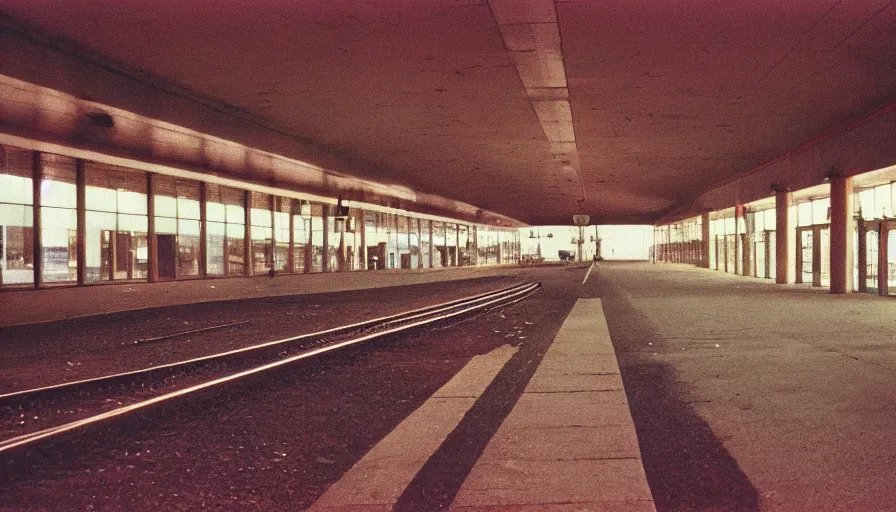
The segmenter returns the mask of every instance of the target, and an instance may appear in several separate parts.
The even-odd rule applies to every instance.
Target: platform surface
[[[537,510],[650,511],[655,510],[643,468],[636,434],[600,299],[580,299],[569,314],[521,397],[490,442],[462,486],[452,505],[452,510]]]

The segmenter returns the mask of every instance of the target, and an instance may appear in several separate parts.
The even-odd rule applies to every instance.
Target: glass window
[[[409,219],[404,216],[397,216],[397,249],[399,256],[399,267],[405,269],[411,268],[410,234]]]
[[[457,224],[451,223],[445,223],[446,266],[457,266]]]
[[[877,217],[877,212],[874,203],[875,193],[873,188],[868,188],[857,193],[857,198],[863,219],[872,219]]]
[[[351,210],[349,214],[349,218],[346,222],[345,228],[345,232],[341,234],[343,245],[343,256],[345,261],[344,268],[346,271],[360,270],[360,255],[359,251],[360,245],[360,230],[359,228],[362,224],[362,213],[358,210]]]
[[[874,188],[875,194],[875,210],[876,217],[882,218],[884,216],[889,217],[893,216],[892,200],[891,187],[889,183],[884,185],[881,185]]]
[[[812,201],[812,224],[825,224],[830,222],[830,198],[821,198]]]
[[[324,205],[317,203],[311,203],[311,217],[310,221],[311,231],[311,272],[323,272],[324,250],[323,240],[325,227],[323,221]]]
[[[306,201],[294,201],[292,214],[293,218],[293,253],[295,272],[310,272],[310,265],[311,261],[308,252],[310,249],[311,225],[311,211],[310,204]]]
[[[153,180],[154,194],[156,245],[156,253],[159,278],[168,279],[195,277],[199,276],[199,263],[201,250],[200,225],[200,188],[202,184],[198,182],[161,175],[156,175]]]
[[[811,201],[806,201],[797,205],[797,216],[798,226],[808,226],[812,224],[812,206]]]
[[[34,240],[33,217],[33,152],[21,149],[0,146],[0,285],[25,285],[34,283]]]
[[[208,275],[218,276],[225,275],[243,275],[245,270],[244,261],[243,243],[245,235],[245,227],[244,191],[221,186],[214,184],[206,184],[206,229],[207,237],[206,260],[206,270]]]
[[[766,230],[772,231],[776,230],[776,211],[773,207],[769,209],[764,211],[763,213]]]
[[[396,223],[397,223],[396,215],[392,214],[383,214],[384,224],[387,235],[386,255],[387,259],[386,264],[386,268],[392,269],[397,268],[399,264],[398,249],[398,236]]]
[[[377,270],[387,268],[388,259],[387,252],[390,231],[388,226],[391,218],[388,214],[370,211],[364,211],[364,218],[365,240],[367,251],[367,260],[366,265],[369,270]]]
[[[290,267],[289,253],[290,241],[290,221],[293,201],[291,198],[275,197],[274,226],[274,239],[275,243],[274,254],[274,269],[278,272],[294,272],[294,269]]]
[[[43,164],[43,174],[41,182],[41,240],[43,248],[42,257],[42,281],[47,283],[66,282],[73,282],[77,280],[77,219],[76,166],[75,159],[51,154],[42,154]]]
[[[409,247],[411,263],[410,262],[411,268],[420,268],[421,264],[420,255],[420,220],[415,218],[409,218]]]
[[[432,243],[433,259],[432,257],[433,267],[442,267],[447,266],[447,253],[445,247],[445,224],[442,222],[432,221],[433,239]]]
[[[469,232],[469,226],[465,225],[460,225],[459,228],[458,241],[458,245],[460,253],[459,260],[459,264],[463,266],[471,265],[473,262],[471,252],[471,240]]]
[[[724,228],[724,233],[727,235],[735,234],[736,222],[734,217],[728,217],[723,220]]]
[[[271,200],[271,195],[255,192],[251,192],[252,199],[250,215],[251,250],[253,265],[253,273],[258,274],[267,274],[273,267],[273,236]]]
[[[421,237],[420,241],[421,247],[421,256],[423,268],[429,268],[431,265],[431,222],[428,220],[421,220]]]
[[[148,276],[148,253],[147,182],[145,173],[95,163],[87,162],[85,166],[85,281],[144,279]]]
[[[335,211],[335,206],[328,206],[328,216],[326,217],[327,241],[327,272],[334,272],[339,271],[343,268],[341,260],[343,257],[341,250],[342,233],[336,231],[336,223],[333,214]]]

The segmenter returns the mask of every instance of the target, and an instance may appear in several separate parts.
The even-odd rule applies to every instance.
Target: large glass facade
[[[148,225],[147,178],[145,173],[89,162],[85,166],[85,231],[84,239],[85,249],[85,282],[93,282],[134,279],[146,279],[148,275]]]
[[[33,286],[39,268],[38,285],[45,285],[255,275],[270,273],[340,271],[393,268],[409,269],[517,261],[519,251],[517,233],[499,228],[482,228],[485,245],[477,246],[476,226],[421,219],[412,215],[353,208],[344,224],[328,214],[326,205],[182,178],[0,145],[0,287]],[[37,187],[32,177],[39,176]]]
[[[33,152],[20,149],[0,146],[0,286],[33,285],[34,281],[33,174]]]
[[[41,263],[42,274],[41,279],[43,283],[77,282],[77,210],[76,163],[73,158],[49,154],[42,154],[41,205],[41,244],[42,248]]]

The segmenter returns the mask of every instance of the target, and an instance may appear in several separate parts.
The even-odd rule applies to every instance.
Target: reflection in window
[[[409,221],[409,240],[411,259],[411,268],[420,268],[420,221],[412,217]]]
[[[158,175],[154,179],[155,232],[157,249],[157,262],[159,278],[169,279],[199,276],[200,242],[200,182]]]
[[[409,235],[409,219],[404,216],[397,216],[396,245],[398,256],[399,267],[405,269],[411,268],[411,259]]]
[[[324,248],[323,244],[324,232],[323,215],[324,211],[324,205],[317,203],[311,203],[311,217],[310,221],[311,229],[311,272],[322,272],[323,268]]]
[[[431,267],[431,260],[430,262],[432,247],[431,249],[431,221],[426,220],[421,222],[421,237],[420,242],[422,265],[425,269]]]
[[[33,217],[33,152],[21,149],[0,146],[0,285],[15,285],[34,284],[34,240]]]
[[[251,227],[251,249],[253,265],[253,273],[258,274],[264,274],[269,272],[273,265],[273,235],[271,195],[257,192],[251,192],[252,199],[250,217]]]
[[[87,162],[85,166],[85,201],[86,205],[85,260],[85,282],[94,282],[105,280],[145,279],[148,274],[148,260],[147,237],[148,230],[146,182],[146,175],[141,172],[130,171],[110,166]]]
[[[366,265],[368,270],[377,270],[386,268],[386,263],[388,259],[386,255],[388,242],[388,220],[389,218],[387,214],[370,211],[364,211],[365,242],[367,247],[367,260]]]
[[[245,271],[244,258],[245,214],[244,206],[245,196],[244,191],[213,184],[206,184],[206,229],[207,233],[206,266],[207,274],[216,276],[229,275],[243,275]]]
[[[446,266],[457,266],[457,225],[453,223],[445,223]]]
[[[432,246],[433,256],[432,261],[433,267],[442,267],[447,266],[447,254],[445,246],[445,226],[444,222],[432,221]]]
[[[340,261],[343,256],[340,251],[341,233],[336,232],[336,226],[335,219],[332,215],[328,215],[326,219],[327,233],[328,233],[327,242],[327,256],[328,260],[327,267],[327,272],[333,272],[340,271],[344,263]],[[334,211],[334,207],[328,207],[330,212]]]
[[[311,246],[311,204],[307,201],[303,201],[295,200],[293,204],[293,249],[295,272],[311,272],[311,261],[309,253]]]
[[[77,280],[77,219],[76,166],[75,159],[51,154],[42,154],[43,164],[43,173],[41,183],[41,207],[42,281],[46,283],[73,282]]]
[[[345,269],[350,271],[359,270],[363,268],[360,264],[361,252],[360,248],[361,244],[360,227],[362,226],[363,214],[360,210],[354,210],[350,212],[350,218],[347,222],[343,236],[343,240],[345,257]]]
[[[274,253],[274,270],[278,272],[294,272],[294,269],[290,267],[289,252],[290,230],[290,218],[292,210],[292,204],[293,200],[291,198],[275,197],[274,220],[274,238],[275,242]]]
[[[471,246],[471,240],[469,234],[469,226],[465,225],[459,225],[458,244],[458,248],[460,253],[459,258],[459,265],[466,266],[473,264]]]

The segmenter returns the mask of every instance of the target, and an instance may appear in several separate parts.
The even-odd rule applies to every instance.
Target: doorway
[[[796,284],[809,283],[814,287],[830,286],[830,232],[828,224],[822,224],[797,228],[796,269]]]
[[[177,250],[176,235],[170,234],[156,234],[157,250],[157,257],[158,275],[159,279],[175,279],[177,275]]]

